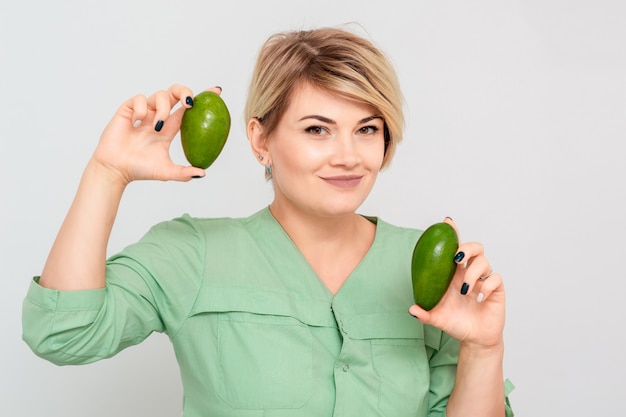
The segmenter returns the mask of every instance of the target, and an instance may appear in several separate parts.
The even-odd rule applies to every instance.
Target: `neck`
[[[361,216],[355,213],[349,213],[334,215],[320,215],[316,213],[286,209],[274,201],[269,208],[273,216],[292,239],[298,245],[307,241],[322,243],[327,243],[331,241],[335,241],[339,242],[350,239],[363,225],[362,221],[369,222]]]
[[[333,294],[337,292],[354,269],[361,261],[368,251],[374,240],[376,232],[376,226],[368,220],[355,213],[332,216],[318,216],[293,210],[281,210],[280,206],[273,203],[270,207],[271,213],[280,224],[303,255],[320,279]]]

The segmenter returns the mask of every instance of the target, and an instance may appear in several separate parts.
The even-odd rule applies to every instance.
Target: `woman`
[[[512,416],[505,396],[502,372],[505,299],[501,276],[491,270],[480,243],[462,243],[454,260],[459,264],[450,288],[438,306],[427,312],[413,304],[409,260],[420,231],[395,226],[355,212],[371,191],[379,170],[388,165],[403,131],[402,98],[393,68],[383,54],[370,42],[344,30],[320,29],[276,34],[262,47],[252,79],[246,110],[247,130],[252,150],[275,190],[272,204],[247,218],[200,219],[186,216],[156,225],[139,241],[106,261],[106,247],[123,191],[132,180],[186,180],[206,174],[201,169],[174,165],[167,152],[186,108],[193,106],[192,90],[178,84],[147,97],[137,96],[125,102],[111,120],[86,168],[73,203],[52,248],[42,274],[31,285],[24,304],[24,338],[38,355],[56,363],[79,364],[106,358],[146,338],[153,331],[168,333],[180,366],[185,395],[184,416],[430,416]],[[171,112],[179,101],[183,106]]]

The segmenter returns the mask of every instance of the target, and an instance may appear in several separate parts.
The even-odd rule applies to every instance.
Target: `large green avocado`
[[[414,299],[416,304],[426,310],[431,310],[442,298],[449,286],[456,268],[454,257],[458,249],[458,237],[453,227],[447,223],[441,222],[432,225],[425,230],[418,240],[414,248],[412,259],[411,269]]]
[[[215,161],[221,152],[227,140],[231,123],[230,113],[222,98],[215,92],[205,91],[198,94],[194,99],[193,107],[186,109],[183,115],[180,128],[181,141],[185,157],[192,166],[206,169]]]

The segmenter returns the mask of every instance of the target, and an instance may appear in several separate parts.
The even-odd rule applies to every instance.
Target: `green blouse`
[[[153,332],[165,332],[172,342],[182,376],[185,417],[216,416],[270,417],[275,416],[389,416],[398,417],[445,416],[445,407],[454,383],[459,343],[438,329],[423,325],[407,313],[413,303],[409,261],[420,231],[396,227],[377,219],[369,219],[377,224],[375,243],[335,296],[328,290],[267,208],[247,218],[198,219],[186,216],[156,225],[139,241],[108,260],[105,289],[65,292],[42,288],[34,279],[23,305],[23,337],[36,354],[58,364],[83,364],[109,357],[127,347],[139,343]]]

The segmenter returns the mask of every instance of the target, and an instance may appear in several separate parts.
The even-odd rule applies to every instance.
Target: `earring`
[[[272,177],[272,172],[271,165],[268,163],[264,165],[265,171],[265,178],[266,180],[270,180]]]
[[[258,160],[261,161],[264,159],[263,155],[259,154],[258,156]]]

